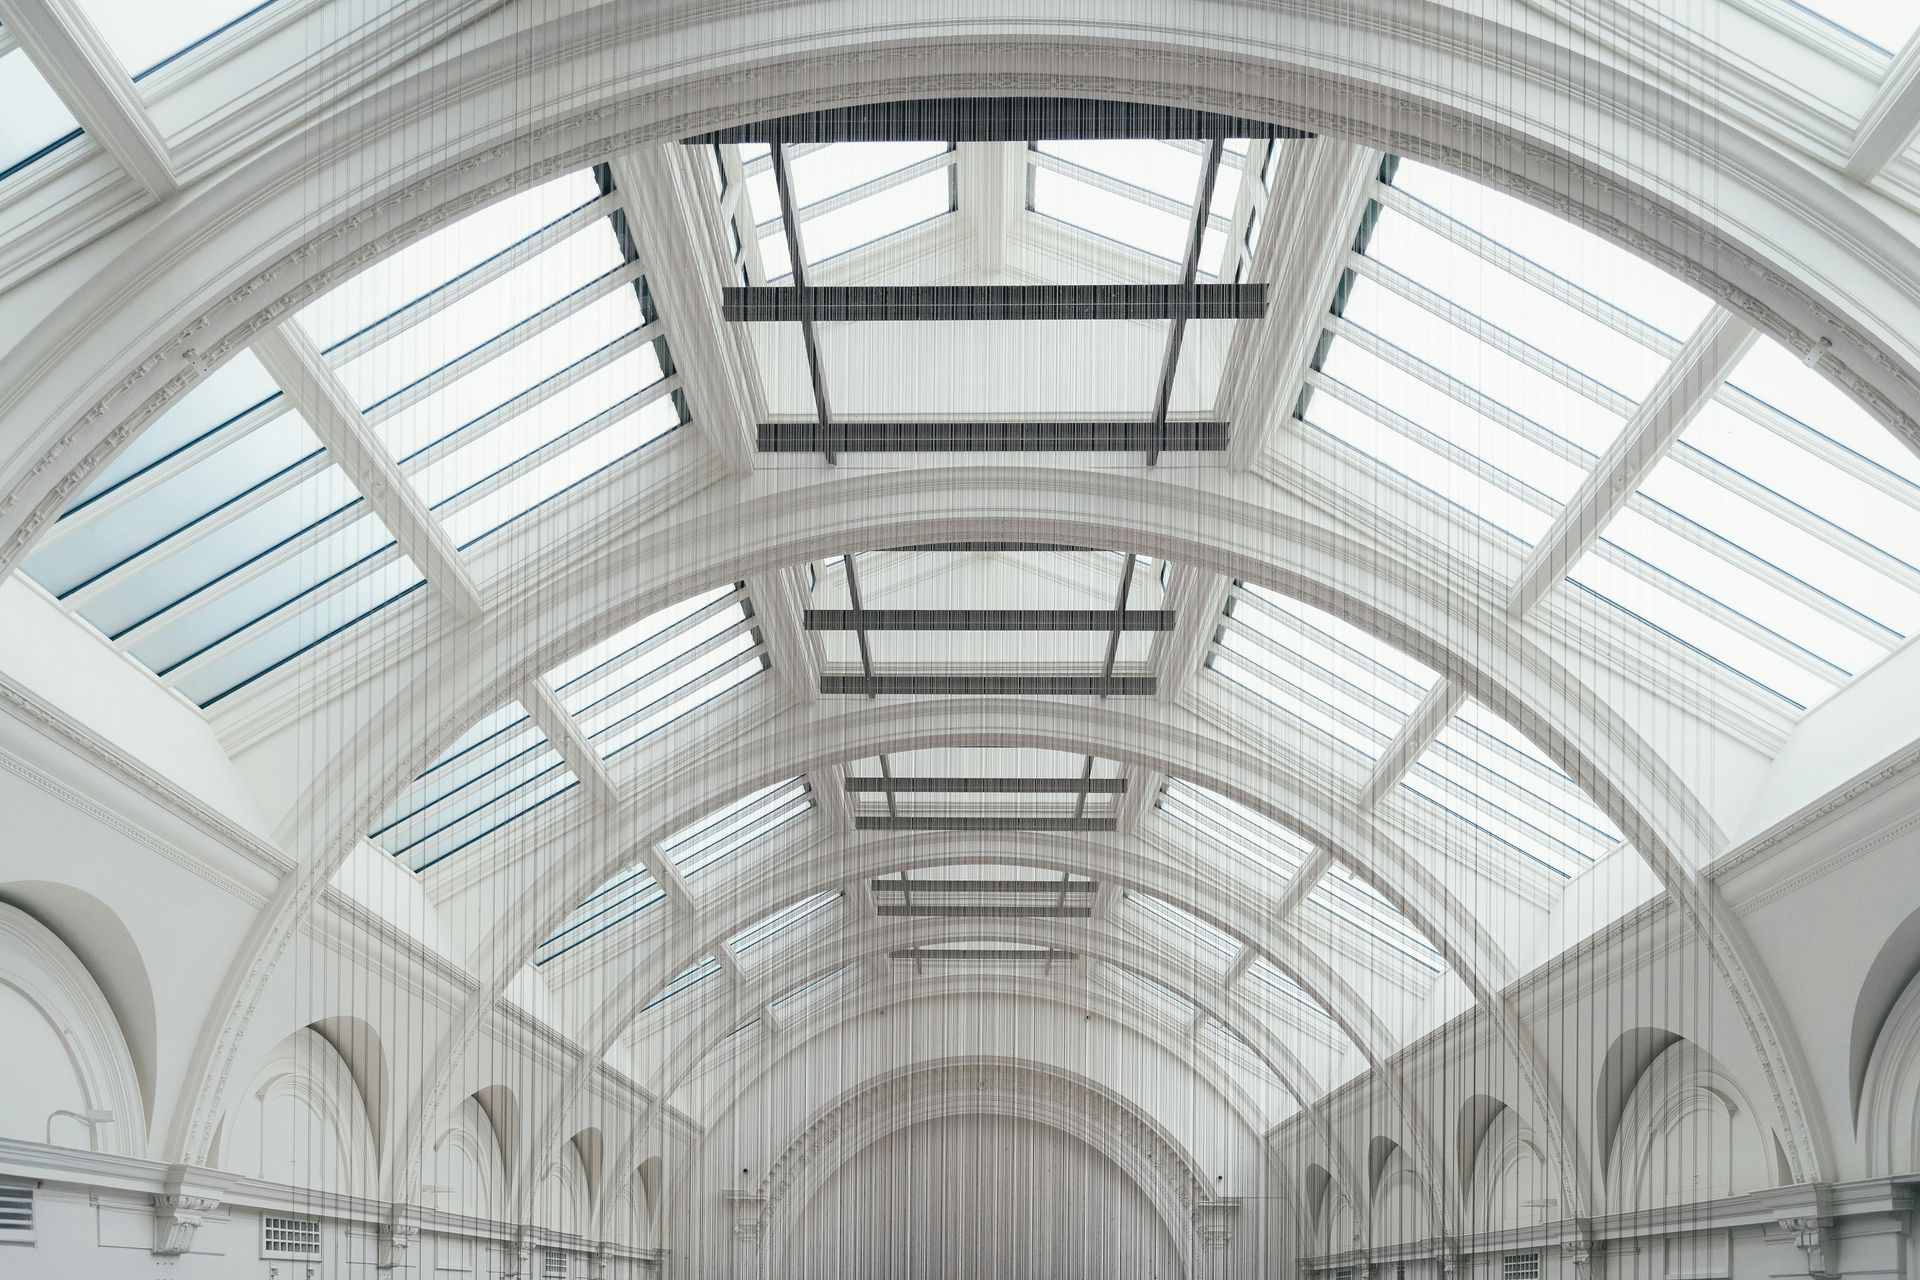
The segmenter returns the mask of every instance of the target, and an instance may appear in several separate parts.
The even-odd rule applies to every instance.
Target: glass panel
[[[547,678],[562,704],[602,756],[608,759],[764,668],[755,650],[759,640],[748,623],[749,606],[745,596],[725,587],[675,605],[647,617],[549,672]]]
[[[495,267],[510,266],[516,258],[504,255],[549,225],[598,198],[600,191],[590,171],[577,171],[499,201],[397,251],[316,300],[299,314],[299,323],[324,351],[377,321],[430,301],[435,293],[491,261]]]
[[[662,851],[688,878],[731,857],[802,817],[815,806],[810,788],[803,778],[795,778],[763,789],[715,813],[663,842]]]
[[[1176,939],[1193,943],[1217,957],[1230,959],[1238,954],[1241,945],[1233,937],[1179,907],[1160,899],[1127,891],[1124,898],[1144,917],[1155,919],[1172,931]]]
[[[1213,669],[1247,687],[1291,715],[1374,759],[1388,744],[1438,677],[1418,662],[1330,614],[1252,586],[1242,585],[1228,601],[1225,614],[1232,621],[1218,631]]]
[[[385,814],[368,838],[418,871],[424,869],[498,831],[574,786],[577,781],[560,756],[518,704],[508,704],[479,723],[437,759]]]
[[[148,4],[135,0],[81,0],[81,6],[126,70],[136,78],[221,33],[242,20],[268,7],[274,0],[175,0],[165,5]]]
[[[0,180],[81,135],[77,121],[22,49],[16,48],[0,56]]]
[[[1920,10],[1894,0],[1783,0],[1790,6],[1811,13],[1888,54],[1898,53],[1920,26]]]
[[[1707,314],[1712,302],[1678,279],[1599,236],[1585,232],[1554,215],[1475,181],[1401,158],[1393,175],[1393,188],[1416,199],[1579,288],[1678,339],[1684,339]],[[1461,298],[1462,304],[1478,311],[1471,298]]]
[[[636,864],[600,887],[572,912],[558,930],[543,942],[536,956],[536,963],[545,963],[629,920],[665,899],[665,892],[646,867]]]
[[[1564,877],[1572,874],[1621,843],[1623,837],[1577,786],[1519,733],[1470,698],[1448,722],[1402,780],[1401,788],[1448,810],[1514,854]]]
[[[189,445],[207,438],[244,413],[258,408],[281,394],[251,351],[243,351],[200,380],[95,474],[84,494],[69,510],[78,510],[97,497]]]
[[[663,991],[641,1008],[643,1013],[653,1009],[696,987],[722,972],[723,966],[716,957],[708,956],[683,971],[672,980]]]
[[[821,893],[799,901],[757,923],[728,940],[728,945],[737,955],[744,956],[758,947],[807,924],[814,917],[840,900],[841,894],[837,890]]]

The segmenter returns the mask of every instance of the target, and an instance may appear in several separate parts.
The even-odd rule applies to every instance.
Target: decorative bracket
[[[207,1184],[198,1176],[206,1171],[184,1165],[175,1165],[169,1169],[162,1192],[154,1196],[154,1233],[152,1253],[165,1257],[179,1257],[189,1252],[196,1232],[203,1225],[206,1216],[221,1204],[217,1188]]]
[[[412,1206],[397,1204],[392,1207],[388,1222],[380,1225],[377,1230],[376,1271],[404,1270],[411,1247],[418,1238],[420,1226],[413,1218]]]
[[[1839,1274],[1837,1264],[1838,1242],[1832,1235],[1830,1222],[1820,1217],[1803,1216],[1779,1219],[1780,1227],[1792,1235],[1795,1245],[1805,1254],[1808,1276],[1817,1280],[1834,1280]]]
[[[766,1194],[744,1189],[727,1189],[722,1192],[722,1197],[732,1209],[734,1233],[737,1238],[745,1240],[758,1240],[764,1228],[769,1198]]]
[[[1242,1203],[1238,1197],[1224,1197],[1194,1204],[1193,1221],[1198,1242],[1205,1248],[1222,1248],[1231,1243],[1234,1218]]]

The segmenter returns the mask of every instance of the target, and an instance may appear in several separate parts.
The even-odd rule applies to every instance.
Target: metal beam
[[[944,777],[876,778],[849,775],[844,782],[846,791],[858,793],[923,794],[1121,794],[1127,790],[1125,778],[975,777]]]
[[[1211,141],[1202,167],[1197,194],[1191,215],[1180,280],[1182,287],[1192,287],[1196,281],[1201,250],[1211,217],[1211,204],[1224,151],[1222,137],[1216,135]],[[1148,448],[1147,465],[1151,467],[1157,464],[1167,426],[1167,419],[1184,339],[1186,317],[1175,317],[1169,326],[1163,356],[1163,362],[1152,412],[1153,438]]]
[[[811,453],[826,450],[859,453],[932,452],[1131,452],[1156,446],[1163,452],[1222,452],[1228,447],[1230,424],[1218,420],[1160,423],[1145,420],[1096,422],[1003,421],[980,422],[906,421],[874,422],[834,422],[823,431],[815,422],[763,422],[757,425],[756,448],[761,453]]]
[[[1071,960],[1077,958],[1076,953],[1065,949],[1049,948],[1026,948],[1006,949],[984,948],[936,948],[915,947],[894,949],[888,953],[890,960],[913,959],[917,964],[923,961],[995,961],[1050,964],[1055,960]]]
[[[129,73],[75,0],[0,0],[0,21],[83,128],[149,195],[164,199],[179,190],[180,185],[164,135],[154,123]]]
[[[805,297],[808,291],[797,204],[793,197],[784,144],[776,144],[771,149],[771,160],[784,236],[789,255],[789,265],[794,291]],[[830,466],[837,461],[830,439],[831,412],[817,336],[812,317],[799,316],[823,455]],[[731,295],[736,290],[729,288],[722,296]]]
[[[1052,904],[1030,905],[906,904],[879,904],[874,911],[877,917],[1028,919],[1043,918],[1091,919],[1093,910],[1091,905],[1058,905]]]
[[[963,815],[856,815],[855,826],[857,830],[948,832],[1113,832],[1117,827],[1113,817],[1053,815],[1000,815],[967,814]]]
[[[821,693],[827,694],[935,696],[955,695],[1152,696],[1158,684],[1154,676],[1039,675],[918,675],[904,674],[868,676],[847,674],[822,676]]]
[[[1207,284],[975,285],[732,286],[723,291],[722,317],[735,322],[865,322],[1224,319],[1257,318],[1265,314],[1265,284]]]
[[[292,320],[256,333],[250,348],[327,450],[332,460],[347,474],[406,555],[461,616],[472,620],[482,614],[481,595],[444,527],[395,464],[387,449],[373,434],[364,417],[308,336]]]
[[[1056,631],[1167,632],[1176,624],[1172,610],[922,609],[807,609],[804,614],[805,629],[816,631],[930,631],[1051,632]]]
[[[1518,576],[1507,602],[1510,615],[1522,617],[1564,576],[1636,490],[1705,403],[1711,399],[1756,338],[1758,332],[1730,312],[1716,307],[1702,322],[1635,411],[1631,418],[1535,547]]]
[[[1268,121],[1158,104],[1099,99],[1036,97],[976,97],[911,100],[818,110],[703,133],[683,140],[686,145],[722,143],[779,145],[902,141],[1017,142],[1113,139],[1205,140],[1212,138],[1302,138],[1314,136],[1305,130]]]

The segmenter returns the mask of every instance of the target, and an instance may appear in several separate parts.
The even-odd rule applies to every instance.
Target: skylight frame
[[[24,174],[85,136],[85,132],[29,55],[0,23],[0,98],[18,103],[21,90],[44,91],[40,106],[52,108],[50,129],[34,135],[11,149],[15,154],[0,154],[0,185]]]
[[[943,150],[797,207],[800,240],[808,253],[807,270],[828,269],[932,224],[958,211],[958,145],[948,143]],[[786,258],[783,218],[776,200],[763,190],[761,202],[773,211],[769,214],[757,207],[751,190],[758,180],[771,172],[771,152],[763,145],[753,147],[722,143],[722,175],[730,178],[736,163],[741,180],[736,184],[729,180],[719,193],[722,216],[735,243],[733,261],[746,285],[768,285],[791,279],[791,264],[776,272],[773,268]],[[849,209],[870,199],[944,171],[947,176],[946,206],[928,216],[894,227],[831,254],[817,256],[805,238],[807,222]],[[889,144],[792,144],[786,151],[791,164],[831,146],[864,146]],[[770,260],[766,251],[768,244],[778,250],[778,257]]]
[[[1346,271],[1298,412],[1311,425],[1521,546],[1545,534],[1564,502],[1571,467],[1590,472],[1604,442],[1552,430],[1356,323],[1347,310],[1358,289],[1383,289],[1413,307],[1582,399],[1624,426],[1635,406],[1628,396],[1491,325],[1380,261],[1376,244],[1384,211],[1437,236],[1482,263],[1484,271],[1505,275],[1576,310],[1650,355],[1671,362],[1680,340],[1659,326],[1582,288],[1539,262],[1515,254],[1471,225],[1393,185],[1400,172],[1388,164]],[[1862,613],[1713,525],[1636,490],[1619,518],[1644,521],[1637,528],[1682,559],[1651,561],[1604,533],[1570,575],[1570,583],[1793,706],[1803,706],[1900,641],[1881,618]],[[1491,426],[1505,428],[1560,469],[1551,492],[1504,468],[1509,456],[1465,447],[1322,371],[1330,356],[1357,347],[1433,393],[1442,396]],[[1841,526],[1802,515],[1789,500],[1691,448],[1676,445],[1667,457],[1752,505],[1753,519],[1772,520],[1835,551],[1871,560],[1903,590],[1920,593],[1920,571]],[[1408,463],[1425,457],[1463,479],[1411,474],[1328,423],[1372,423],[1406,441]],[[1902,478],[1877,471],[1862,457],[1829,440],[1813,450],[1854,476],[1912,506]],[[1738,575],[1757,585],[1770,614],[1754,616],[1713,592]],[[1767,429],[1804,440],[1817,433],[1772,414]],[[1676,571],[1704,556],[1721,568],[1704,579]],[[1743,396],[1723,386],[1715,398],[1755,416]],[[1692,627],[1692,639],[1682,639],[1664,619]],[[1822,554],[1806,543],[1809,566]]]

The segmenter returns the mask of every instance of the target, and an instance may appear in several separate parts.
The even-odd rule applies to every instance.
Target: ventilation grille
[[[1539,1252],[1509,1255],[1503,1259],[1502,1280],[1538,1280],[1541,1275]]]
[[[34,1230],[34,1190],[30,1185],[0,1184],[0,1239],[26,1239],[32,1237]]]
[[[542,1251],[542,1263],[541,1274],[542,1280],[564,1280],[568,1275],[568,1256],[564,1251],[548,1249]]]
[[[319,1258],[321,1249],[320,1223],[316,1221],[269,1216],[263,1219],[263,1254],[272,1257]]]

